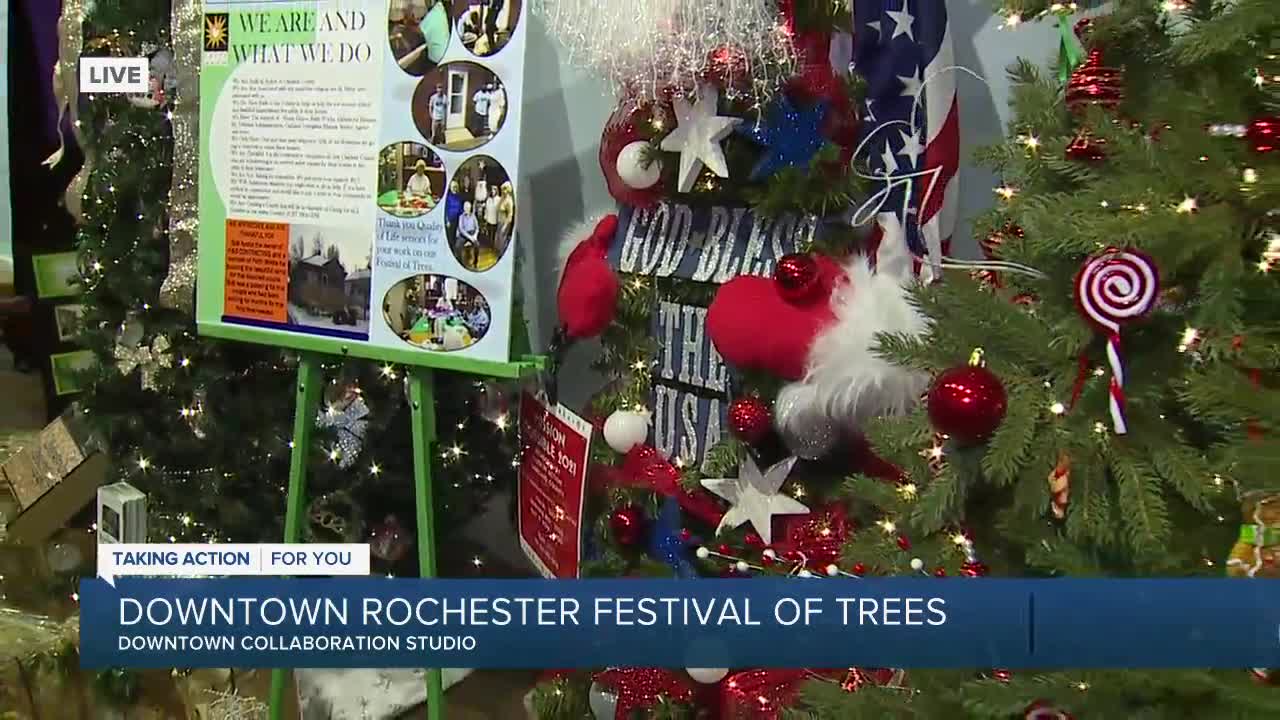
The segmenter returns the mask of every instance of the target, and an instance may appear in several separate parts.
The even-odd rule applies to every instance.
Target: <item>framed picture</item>
[[[79,282],[81,275],[79,270],[77,253],[71,252],[33,256],[34,272],[37,294],[41,299],[76,296],[82,292]]]
[[[82,350],[72,352],[57,354],[50,356],[55,393],[60,396],[76,393],[83,389],[83,380],[81,376],[83,372],[92,368],[98,363],[93,351]]]
[[[73,342],[81,329],[85,309],[83,305],[77,304],[56,305],[53,309],[59,342]]]

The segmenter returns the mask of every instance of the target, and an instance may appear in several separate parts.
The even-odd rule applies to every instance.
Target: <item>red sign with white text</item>
[[[527,392],[522,398],[520,410],[520,439],[522,451],[518,490],[518,514],[520,542],[524,551],[542,574],[549,578],[575,578],[580,576],[582,521],[588,455],[592,425],[560,404],[552,409]]]

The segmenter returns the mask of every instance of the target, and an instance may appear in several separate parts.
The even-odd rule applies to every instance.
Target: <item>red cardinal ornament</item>
[[[617,229],[618,217],[612,213],[568,236],[567,241],[577,243],[564,264],[557,295],[557,304],[560,321],[569,337],[575,339],[591,338],[599,334],[614,320],[619,289],[619,279],[607,261],[607,253]],[[579,242],[578,238],[588,231],[589,236]]]

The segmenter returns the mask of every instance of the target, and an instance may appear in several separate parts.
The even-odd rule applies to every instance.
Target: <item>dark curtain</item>
[[[35,292],[31,263],[31,255],[74,249],[74,223],[62,204],[63,193],[83,162],[83,155],[70,135],[68,122],[62,123],[68,146],[62,162],[52,169],[42,164],[59,146],[58,114],[52,88],[52,75],[58,56],[57,28],[62,0],[10,0],[8,77],[9,85],[9,153],[13,215],[12,220],[16,286],[18,293],[34,298]],[[50,305],[41,303],[29,314],[7,319],[4,338],[20,365],[44,372],[51,413],[60,412],[62,404],[54,399],[47,356],[58,349],[57,333]]]

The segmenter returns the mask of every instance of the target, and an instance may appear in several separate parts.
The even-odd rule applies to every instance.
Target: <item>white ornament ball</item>
[[[698,558],[704,560],[710,557],[710,551],[705,547],[698,547],[695,554]]]
[[[614,720],[616,716],[616,711],[618,699],[617,695],[605,689],[596,683],[592,683],[589,690],[589,706],[595,720]]]
[[[616,169],[621,180],[628,186],[637,190],[643,190],[651,187],[657,183],[661,175],[661,162],[655,158],[646,165],[645,158],[647,143],[642,141],[635,141],[625,146],[620,152],[616,161]]]
[[[628,411],[620,410],[612,413],[607,419],[604,425],[603,434],[606,442],[610,448],[619,453],[626,453],[647,439],[651,414],[646,411]]]
[[[735,569],[740,573],[746,573],[749,569],[750,566],[744,561],[738,561],[735,566]]]
[[[835,577],[839,574],[839,570],[837,566],[833,564],[831,564],[826,567],[826,571],[827,575],[831,577]]]
[[[798,576],[802,578],[809,578],[813,577],[812,571],[805,569],[799,571]]]
[[[717,683],[728,675],[729,670],[725,668],[686,668],[686,671],[692,679],[701,684],[710,684]]]
[[[912,558],[910,561],[910,567],[915,571],[920,571],[924,568],[924,563],[922,559],[918,558]]]
[[[762,554],[765,557],[771,559],[776,559],[777,555],[773,549],[765,549]]]

